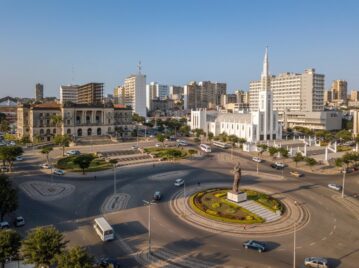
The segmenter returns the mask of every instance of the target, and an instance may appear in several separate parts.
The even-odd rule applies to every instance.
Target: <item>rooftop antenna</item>
[[[138,73],[141,74],[142,67],[141,62],[140,60],[137,66],[138,68]]]

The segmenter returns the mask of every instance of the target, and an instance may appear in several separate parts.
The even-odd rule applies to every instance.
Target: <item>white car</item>
[[[254,157],[251,159],[255,162],[260,163],[264,161],[260,158],[258,157]]]
[[[188,144],[187,143],[182,141],[183,142],[177,142],[177,145],[180,146],[187,146]]]
[[[18,156],[14,159],[17,161],[22,161],[24,159],[20,156]]]
[[[11,227],[10,226],[8,222],[4,221],[2,222],[0,222],[0,230],[2,229],[6,229]]]
[[[280,162],[275,162],[275,165],[279,167],[284,168],[286,165],[284,163]]]
[[[46,163],[42,164],[41,163],[40,167],[46,169],[51,169],[52,168],[51,165],[50,165]]]
[[[308,257],[310,258],[305,258],[304,263],[305,267],[325,268],[328,268],[328,263],[327,259],[320,257]]]
[[[157,148],[162,147],[162,145],[158,143],[154,145],[156,146],[154,147],[159,147]]]
[[[80,151],[76,150],[70,150],[66,152],[65,155],[69,156],[80,155]]]
[[[132,151],[133,150],[137,150],[139,147],[136,145],[132,145],[134,146],[131,146]]]
[[[182,186],[184,184],[184,180],[180,178],[181,179],[176,179],[174,185],[175,186]]]
[[[54,169],[53,174],[58,175],[64,175],[65,173],[63,170],[59,169]]]
[[[328,188],[338,191],[341,191],[342,190],[342,186],[337,184],[331,183],[329,185],[328,183]]]

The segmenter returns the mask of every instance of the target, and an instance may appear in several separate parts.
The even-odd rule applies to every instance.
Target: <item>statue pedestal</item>
[[[247,200],[247,194],[244,192],[235,193],[233,192],[227,192],[227,199],[233,202],[239,203]]]

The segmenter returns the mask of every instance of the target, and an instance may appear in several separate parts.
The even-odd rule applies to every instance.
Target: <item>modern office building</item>
[[[221,104],[221,95],[226,94],[227,87],[226,83],[222,83],[206,81],[202,81],[198,83],[192,81],[184,86],[184,109],[188,109],[207,108],[213,109]]]
[[[79,86],[77,85],[63,85],[61,86],[60,87],[60,103],[72,102],[73,103],[78,103],[78,92]]]
[[[139,72],[138,74],[131,75],[125,79],[124,85],[123,88],[123,100],[124,98],[123,104],[126,106],[131,106],[133,110],[133,112],[145,117],[146,117],[146,75],[144,75]]]
[[[269,68],[268,53],[266,48],[263,66],[263,71],[261,77],[257,103],[259,103],[258,109],[249,113],[223,113],[215,111],[207,111],[207,109],[200,109],[196,111],[192,110],[190,125],[191,129],[201,128],[207,133],[212,132],[215,136],[225,132],[229,135],[236,135],[237,137],[244,138],[251,143],[255,143],[259,141],[273,140],[282,139],[282,128],[278,120],[278,113],[273,110],[273,102],[271,86],[271,77],[269,74]]]
[[[97,104],[102,103],[103,99],[103,83],[89,83],[82,85],[78,86],[78,98],[77,103],[80,104]]]
[[[334,80],[331,85],[332,97],[333,102],[337,102],[344,103],[347,101],[347,81],[343,80]]]
[[[156,82],[151,82],[151,83],[146,85],[146,105],[147,111],[151,111],[152,109],[152,101],[155,99],[164,100],[168,98],[169,92],[169,86],[167,85],[162,85]]]
[[[116,88],[115,86],[113,97],[114,95],[114,103],[117,104],[124,105],[124,87],[122,86],[117,86]]]
[[[358,101],[359,101],[359,91],[357,90],[352,90],[350,96],[350,100],[355,102]]]
[[[285,111],[306,111],[310,112],[315,111],[322,111],[324,107],[324,75],[315,73],[315,69],[306,69],[303,74],[293,73],[283,73],[276,76],[271,76],[271,87],[273,95],[273,110],[277,111],[281,114]],[[261,81],[252,81],[250,84],[249,95],[251,112],[259,109],[258,97],[261,86]]]
[[[38,101],[42,100],[44,97],[44,88],[43,84],[37,83],[35,87],[35,100]]]

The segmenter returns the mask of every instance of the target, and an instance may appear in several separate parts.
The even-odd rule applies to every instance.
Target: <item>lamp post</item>
[[[183,197],[184,211],[183,209],[184,213],[184,217],[186,213],[186,202],[185,197],[186,199],[186,193],[185,180],[182,181],[184,181],[183,186],[184,186],[183,193]]]
[[[143,201],[148,207],[149,208],[148,213],[148,251],[150,255],[151,253],[151,205],[156,203],[152,201],[148,201],[144,200]]]
[[[346,171],[347,173],[346,168],[341,172],[343,172],[343,176],[342,189],[341,197],[344,198],[345,183],[346,173]]]
[[[116,160],[118,159],[112,159],[111,158],[110,163],[113,164],[114,180],[114,195],[115,195],[117,191],[116,186],[116,166],[118,161]]]
[[[257,164],[256,169],[258,175],[259,172],[259,162],[257,162]]]
[[[294,230],[293,245],[293,268],[297,267],[296,266],[296,222],[294,222]],[[294,201],[295,206],[299,205],[297,203],[297,201]]]

